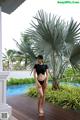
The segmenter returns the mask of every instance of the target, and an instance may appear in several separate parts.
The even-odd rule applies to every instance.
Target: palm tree
[[[80,40],[79,43],[75,44],[75,45],[71,53],[70,60],[72,66],[74,70],[78,71],[79,73],[80,71]]]
[[[19,43],[15,40],[17,46],[19,50],[20,51],[16,51],[18,56],[21,58],[22,58],[25,63],[25,70],[27,66],[30,66],[28,67],[33,68],[34,63],[36,59],[36,54],[35,56],[34,50],[32,46],[32,42],[33,43],[31,39],[32,38],[28,38],[30,37],[25,33],[23,34],[22,35],[21,43]]]
[[[62,20],[56,16],[51,16],[51,14],[48,15],[47,13],[42,10],[40,10],[34,18],[37,22],[38,23],[36,23],[32,21],[31,26],[32,24],[32,28],[31,28],[27,30],[27,34],[31,37],[34,42],[33,49],[39,53],[45,54],[44,55],[45,59],[46,59],[50,62],[48,62],[50,70],[50,73],[52,77],[53,81],[52,88],[58,89],[59,87],[59,79],[62,75],[65,69],[71,61],[70,59],[73,48],[77,42],[80,38],[80,31],[79,24],[72,19],[71,20],[70,22],[65,23],[64,20]]]
[[[7,50],[7,49],[4,50],[6,51],[4,55],[3,53],[3,60],[6,64],[7,62],[8,70],[12,70],[13,68],[13,62],[15,62],[16,61],[15,56],[16,51],[11,49]]]

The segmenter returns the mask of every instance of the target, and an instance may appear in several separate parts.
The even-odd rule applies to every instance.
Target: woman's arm
[[[49,86],[48,85],[48,69],[46,69],[46,78],[45,87]]]
[[[46,71],[46,82],[48,82],[48,73],[49,73],[47,68]]]
[[[36,69],[34,69],[33,72],[34,78],[36,82],[36,84],[39,86],[37,87],[41,87],[40,83],[38,82],[37,77]]]

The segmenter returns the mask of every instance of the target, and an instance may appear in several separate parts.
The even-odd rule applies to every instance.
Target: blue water
[[[18,85],[8,86],[7,89],[7,96],[19,95],[23,94],[27,91],[30,90],[28,89],[34,86],[34,84],[24,84],[22,85]],[[68,85],[80,87],[80,84],[76,83],[68,83],[62,82],[59,84],[68,84]],[[51,84],[51,82],[48,83]]]
[[[28,89],[34,86],[33,84],[24,84],[22,85],[18,85],[8,86],[7,89],[7,96],[19,95],[23,94],[27,91],[30,90]]]

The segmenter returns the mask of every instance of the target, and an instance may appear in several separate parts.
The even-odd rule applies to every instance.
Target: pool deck
[[[16,119],[13,115],[11,119],[12,120],[19,120],[17,119]]]
[[[76,111],[69,110],[65,110],[60,107],[57,107],[50,103],[47,103],[46,101],[45,106],[45,116],[43,117],[39,117],[37,111],[37,100],[36,98],[32,98],[25,95],[20,95],[16,96],[8,96],[7,99],[7,103],[12,106],[12,115],[18,119],[19,120],[80,120],[80,111],[76,112]]]

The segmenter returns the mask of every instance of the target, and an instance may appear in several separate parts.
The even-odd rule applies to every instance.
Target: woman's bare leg
[[[46,87],[43,86],[42,88],[43,92],[42,104],[42,109],[44,110],[45,99],[45,95]]]
[[[40,113],[44,113],[43,108],[43,90],[41,86],[40,88],[38,88],[39,95],[38,102],[38,110]]]

